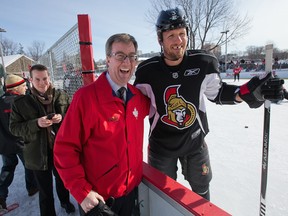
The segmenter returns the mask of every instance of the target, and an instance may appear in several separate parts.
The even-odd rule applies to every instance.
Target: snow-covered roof
[[[5,67],[7,67],[12,64],[12,63],[16,61],[22,57],[24,56],[26,58],[32,61],[34,61],[34,60],[24,55],[20,54],[15,54],[17,55],[3,56],[3,58]],[[2,66],[2,60],[1,58],[0,63]]]

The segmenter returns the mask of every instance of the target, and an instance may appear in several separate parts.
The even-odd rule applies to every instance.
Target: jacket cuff
[[[91,185],[87,183],[81,188],[77,188],[73,189],[70,191],[73,196],[80,205],[87,196],[92,189],[92,185]]]

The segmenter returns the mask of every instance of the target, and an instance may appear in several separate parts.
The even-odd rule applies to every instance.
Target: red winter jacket
[[[240,67],[235,67],[233,70],[234,74],[239,74],[241,72],[242,68]]]
[[[73,97],[73,100],[70,106],[56,138],[54,149],[54,163],[66,187],[80,204],[92,189],[101,195],[106,199],[112,196],[116,198],[127,194],[140,184],[142,178],[143,144],[144,118],[148,115],[150,103],[148,99],[137,89],[128,83],[127,102],[125,107],[122,101],[115,95],[106,78],[106,73],[102,73],[102,75],[93,83],[78,90]]]

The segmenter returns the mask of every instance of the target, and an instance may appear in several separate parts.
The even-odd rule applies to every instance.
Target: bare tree
[[[247,15],[242,18],[241,17],[234,6],[234,0],[150,0],[152,7],[146,15],[148,22],[155,24],[158,15],[160,11],[177,7],[183,10],[189,21],[190,32],[188,32],[189,40],[189,48],[194,49],[203,49],[206,43],[213,44],[215,46],[210,46],[210,50],[222,45],[226,42],[226,34],[224,39],[222,32],[229,30],[227,37],[228,42],[242,37],[247,34],[250,28],[251,19],[247,17]]]
[[[274,58],[278,58],[278,60],[284,59],[288,59],[288,50],[279,50],[278,48],[274,48],[273,52],[273,56]]]
[[[246,48],[247,54],[248,59],[255,60],[257,60],[265,58],[265,47],[263,46],[249,46]]]
[[[6,38],[4,38],[1,40],[1,44],[3,49],[3,55],[6,56],[13,55],[18,53],[19,47],[18,43],[16,43]]]
[[[19,45],[18,54],[25,55],[24,48],[20,42]]]
[[[29,49],[28,50],[27,55],[31,57],[33,60],[38,61],[38,60],[41,56],[43,53],[45,45],[45,42],[41,41],[33,41],[31,46],[27,48]]]

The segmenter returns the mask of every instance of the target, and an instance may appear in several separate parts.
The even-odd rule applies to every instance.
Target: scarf
[[[53,102],[52,104],[53,98],[53,87],[51,83],[47,90],[44,94],[41,94],[36,88],[32,87],[31,90],[31,94],[35,96],[40,103],[41,103],[45,110],[45,113],[48,114],[53,112]],[[52,125],[46,128],[48,133],[47,132],[48,138],[47,136],[50,149],[53,149],[54,141],[55,137],[55,133],[53,133],[53,130]]]

